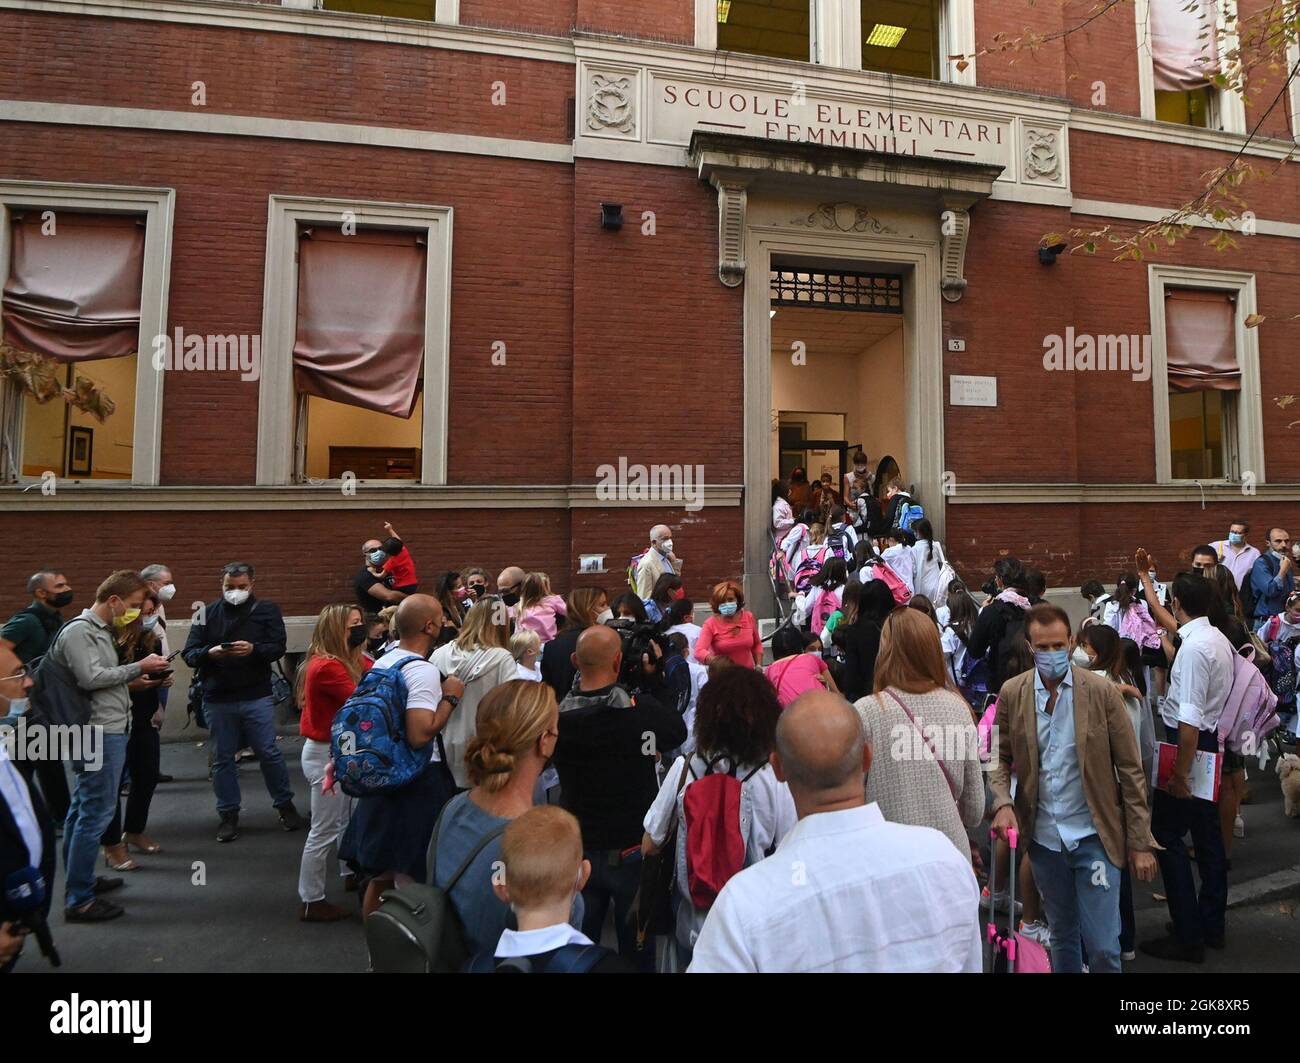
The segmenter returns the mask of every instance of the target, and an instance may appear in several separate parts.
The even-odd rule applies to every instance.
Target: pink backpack
[[[1254,663],[1255,650],[1249,646],[1241,653],[1234,652],[1233,680],[1227,700],[1220,716],[1217,730],[1220,747],[1226,746],[1231,752],[1246,756],[1257,755],[1267,738],[1281,723],[1276,711],[1278,700],[1259,668]]]
[[[840,602],[834,590],[823,589],[815,600],[811,612],[811,627],[814,634],[820,636],[827,621],[840,607]]]
[[[1119,626],[1118,631],[1121,637],[1131,639],[1140,647],[1150,649],[1160,649],[1161,643],[1159,631],[1144,602],[1138,602],[1119,611]]]
[[[906,605],[910,600],[912,596],[905,583],[884,560],[876,560],[869,563],[870,569],[867,579],[878,579],[884,582],[889,589],[897,606]]]

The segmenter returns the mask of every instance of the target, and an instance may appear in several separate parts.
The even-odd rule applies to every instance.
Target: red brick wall
[[[577,0],[577,25],[579,30],[638,38],[660,40],[689,44],[694,44],[694,0],[659,0],[630,3],[625,0]]]
[[[460,0],[460,25],[482,26],[540,33],[555,36],[569,36],[574,25],[576,0],[515,0],[509,3],[502,3],[497,0]]]
[[[1097,7],[1095,0],[1070,0],[1064,6],[1064,26],[1081,26],[1064,39],[1064,58],[1068,96],[1077,107],[1138,116],[1142,112],[1138,82],[1137,37],[1133,6],[1128,3],[1118,4],[1099,17],[1092,17]],[[1102,101],[1094,103],[1094,95]]]
[[[0,98],[205,112],[191,103],[194,81],[204,81],[207,112],[300,120],[388,126],[554,142],[566,141],[573,91],[572,66],[502,56],[318,36],[51,14],[2,12],[0,22]],[[505,83],[505,105],[493,104],[495,82]]]
[[[1244,498],[1240,503],[1211,503],[1203,509],[1197,504],[1162,504],[1158,507],[1137,503],[948,506],[948,552],[960,574],[977,587],[991,574],[992,563],[1000,556],[1012,555],[1045,572],[1049,586],[1077,586],[1090,577],[1112,586],[1120,572],[1134,570],[1133,554],[1139,546],[1147,549],[1155,560],[1162,580],[1190,567],[1191,551],[1199,544],[1225,539],[1231,520],[1245,519],[1251,522],[1250,542],[1262,548],[1270,526],[1300,527],[1300,501],[1281,504],[1252,502]]]

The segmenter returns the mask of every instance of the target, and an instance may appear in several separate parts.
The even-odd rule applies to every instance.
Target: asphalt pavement
[[[110,896],[127,910],[124,917],[102,925],[68,924],[62,919],[63,881],[60,867],[51,924],[67,972],[274,972],[363,971],[367,961],[359,915],[335,924],[305,924],[298,921],[297,874],[305,833],[282,830],[255,761],[239,765],[243,802],[239,839],[227,845],[215,842],[218,821],[207,773],[207,745],[199,741],[164,743],[161,763],[176,780],[159,786],[153,804],[148,833],[165,848],[158,856],[134,856],[144,870],[121,874],[127,884]],[[1245,806],[1246,838],[1233,840],[1227,946],[1223,951],[1207,950],[1206,964],[1199,966],[1158,962],[1141,955],[1126,969],[1141,972],[1295,971],[1300,950],[1300,820],[1284,817],[1278,780],[1269,768],[1263,772],[1251,767],[1252,804]],[[1139,940],[1162,934],[1168,911],[1153,895],[1161,890],[1159,880],[1135,888]],[[306,817],[309,803],[299,764],[301,738],[284,737],[278,742],[288,765],[298,808]],[[343,892],[341,880],[330,874],[328,899],[357,913],[357,895]],[[18,970],[50,971],[30,942]],[[118,874],[107,870],[100,858],[98,874]]]

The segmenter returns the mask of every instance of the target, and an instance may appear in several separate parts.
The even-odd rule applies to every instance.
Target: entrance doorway
[[[904,315],[906,278],[900,273],[832,269],[776,262],[770,271],[771,399],[774,414],[770,442],[772,475],[787,479],[795,466],[804,468],[810,481],[828,475],[839,490],[843,471],[841,452],[823,445],[834,440],[860,442],[873,468],[883,455],[892,455],[907,476],[907,419]],[[823,446],[804,445],[806,440],[819,441]]]

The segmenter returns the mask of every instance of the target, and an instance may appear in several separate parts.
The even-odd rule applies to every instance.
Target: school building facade
[[[520,565],[549,572],[557,589],[596,582],[614,589],[654,523],[673,525],[690,595],[702,601],[715,580],[743,574],[753,595],[766,591],[771,479],[796,464],[838,471],[837,439],[895,457],[961,572],[978,586],[995,557],[1010,552],[1043,569],[1054,587],[1114,578],[1142,545],[1171,573],[1197,542],[1225,537],[1230,519],[1247,518],[1258,546],[1271,524],[1300,524],[1300,297],[1293,280],[1300,240],[1300,189],[1290,157],[1298,108],[1286,74],[1261,67],[1244,95],[1218,86],[1210,71],[1265,3],[1243,0],[1206,9],[1216,56],[1186,58],[1185,0],[1122,3],[1076,31],[1092,4],[1029,5],[1009,0],[526,0],[324,0],[324,6],[208,0],[0,0],[0,329],[0,528],[9,547],[0,568],[6,604],[21,605],[23,579],[42,564],[63,566],[84,605],[94,584],[113,567],[169,563],[185,602],[215,596],[220,565],[238,558],[258,566],[260,592],[297,618],[349,596],[362,542],[390,520],[411,547],[426,588],[443,567]],[[1210,222],[1138,261],[1052,250],[1048,234],[1143,225],[1196,197],[1209,173],[1240,154],[1257,172],[1239,187],[1251,213],[1231,222],[1236,246],[1216,251]],[[1036,47],[1000,51],[997,42],[1030,32]]]

